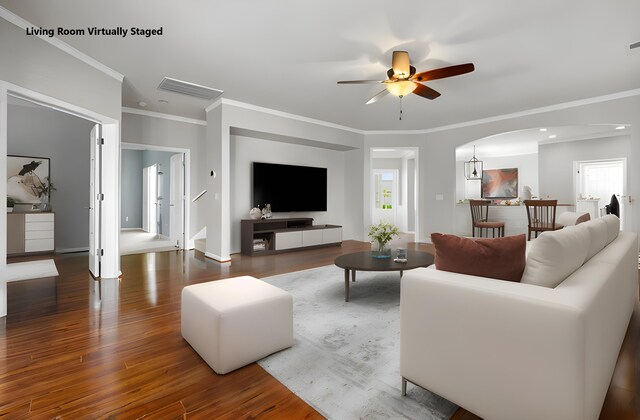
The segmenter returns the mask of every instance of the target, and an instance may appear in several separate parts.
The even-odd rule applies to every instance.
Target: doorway
[[[419,228],[418,229],[419,216],[418,205],[419,201],[417,196],[418,186],[418,148],[408,147],[400,147],[396,148],[370,148],[370,196],[367,200],[369,208],[370,222],[374,224],[383,221],[396,225],[401,233],[404,240],[418,242]]]
[[[627,175],[626,158],[580,161],[574,161],[575,175],[575,194],[577,211],[588,211],[593,219],[605,215],[607,210],[611,210],[613,201],[617,201],[619,212],[621,230],[626,229],[626,215],[630,214],[628,210],[630,199],[627,193]]]
[[[189,194],[187,178],[190,158],[188,149],[171,148],[161,146],[123,143],[121,153],[121,172],[122,176],[121,201],[121,228],[120,237],[121,255],[151,252],[167,251],[187,248],[186,236],[189,230],[189,204],[186,198]]]

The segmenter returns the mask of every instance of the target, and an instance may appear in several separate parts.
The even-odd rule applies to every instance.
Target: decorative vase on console
[[[250,217],[255,220],[260,219],[262,216],[262,211],[257,207],[255,207],[251,209],[249,213]]]
[[[391,258],[391,249],[388,243],[395,237],[399,237],[399,228],[389,223],[381,221],[382,222],[369,226],[368,235],[377,246],[377,250],[372,250],[372,258]]]

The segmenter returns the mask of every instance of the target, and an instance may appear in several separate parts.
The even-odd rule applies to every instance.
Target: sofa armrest
[[[538,419],[543,418],[584,419],[584,409],[585,332],[583,316],[576,307],[564,303],[552,289],[529,285],[427,269],[418,269],[405,274],[402,280],[401,295],[401,375],[408,380],[440,395],[484,418],[499,419]]]

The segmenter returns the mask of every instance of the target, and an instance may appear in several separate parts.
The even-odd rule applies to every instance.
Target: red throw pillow
[[[519,282],[523,274],[526,261],[525,257],[526,239],[524,234],[499,238],[485,239],[471,239],[448,234],[432,233],[431,238],[436,250],[435,259],[436,269],[444,271]]]

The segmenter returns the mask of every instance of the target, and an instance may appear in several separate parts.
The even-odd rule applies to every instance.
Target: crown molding
[[[47,42],[77,59],[91,66],[122,83],[124,76],[118,72],[103,64],[91,57],[85,54],[66,43],[55,37],[50,37],[42,35],[33,35]],[[5,8],[0,5],[0,17],[24,30],[28,27],[36,27],[33,24]]]
[[[640,95],[640,88],[595,97],[588,98],[537,108],[506,114],[474,120],[427,129],[415,130],[376,130],[364,131],[368,135],[409,134],[426,134],[479,125],[494,122],[515,118],[549,112],[598,103]]]
[[[122,107],[122,113],[134,114],[139,115],[147,116],[164,119],[186,123],[195,124],[205,126],[207,124],[205,120],[196,119],[167,114],[151,111],[127,107]]]
[[[223,98],[219,98],[215,100],[215,101],[205,108],[205,112],[207,112],[207,113],[214,109],[218,107],[222,104]]]
[[[221,98],[206,108],[207,112],[223,104],[237,107],[245,109],[264,113],[272,115],[304,122],[341,130],[352,132],[358,134],[363,134],[367,133],[363,130],[358,129],[321,120],[315,119],[273,109],[225,98]]]
[[[383,135],[396,134],[400,135],[415,134],[427,134],[484,124],[515,118],[560,110],[619,99],[636,96],[640,95],[640,88],[600,96],[572,101],[511,113],[442,126],[427,129],[409,130],[363,130],[298,115],[276,110],[271,108],[264,107],[226,98],[220,98],[208,106],[204,111],[208,112],[224,104],[246,109],[319,125],[351,132],[364,135]]]

